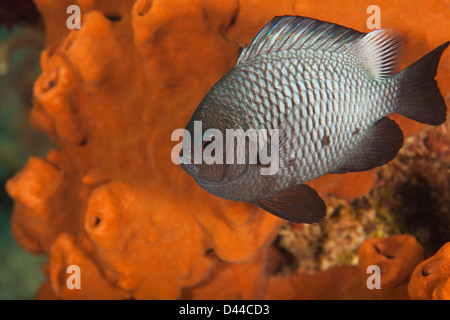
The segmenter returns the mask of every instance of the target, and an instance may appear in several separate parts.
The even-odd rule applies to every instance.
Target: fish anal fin
[[[314,189],[304,184],[302,184],[280,192],[272,197],[254,202],[258,206],[272,214],[291,222],[300,223],[317,223],[326,216],[326,206],[324,202]]]
[[[396,122],[386,117],[376,122],[368,131],[365,135],[365,138],[360,145],[360,146],[349,159],[335,170],[331,173],[341,173],[363,171],[372,169],[385,164],[394,159],[403,143],[403,134],[400,128]]]

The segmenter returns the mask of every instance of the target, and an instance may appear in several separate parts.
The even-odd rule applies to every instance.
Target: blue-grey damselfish
[[[274,17],[260,32],[248,48],[243,49],[234,67],[215,84],[201,102],[185,129],[193,136],[195,122],[201,123],[203,132],[200,141],[183,142],[181,165],[203,189],[219,197],[232,200],[251,202],[277,216],[297,223],[317,223],[326,215],[326,206],[315,190],[303,184],[328,173],[342,173],[368,170],[387,163],[396,156],[403,143],[403,134],[396,122],[387,118],[389,114],[398,113],[416,121],[432,125],[442,124],[446,119],[446,106],[435,80],[439,59],[450,42],[444,43],[404,70],[398,72],[403,42],[402,37],[391,29],[380,29],[366,34],[335,24],[299,16]],[[247,141],[243,163],[226,162],[228,152],[237,153],[237,145],[228,150],[209,129],[215,129],[225,141],[227,130],[257,131],[278,132],[275,142],[272,134],[268,134],[264,141],[266,149],[256,151],[256,160],[251,158]],[[217,157],[218,153],[224,161],[215,163],[193,162],[193,155],[198,148]],[[268,149],[278,153],[276,171],[271,174],[261,174],[261,170],[271,165],[260,160],[269,156]],[[276,152],[267,146],[277,144]],[[228,159],[236,159],[235,155],[228,155]]]

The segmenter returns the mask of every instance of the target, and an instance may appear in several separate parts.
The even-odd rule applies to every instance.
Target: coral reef
[[[232,299],[271,298],[275,299],[332,298],[352,299],[408,298],[406,287],[413,268],[423,259],[421,247],[413,237],[403,235],[365,241],[359,251],[359,266],[336,266],[312,275],[301,271],[283,275],[278,273],[285,258],[273,244],[285,222],[249,204],[223,200],[206,193],[169,158],[174,142],[169,141],[172,131],[183,127],[209,88],[232,67],[243,45],[248,44],[266,22],[275,15],[299,14],[342,24],[366,32],[366,9],[369,3],[346,0],[341,2],[236,0],[205,1],[183,0],[118,0],[113,7],[107,0],[78,0],[82,15],[82,29],[69,31],[66,27],[66,9],[73,1],[35,0],[46,26],[47,46],[41,56],[42,73],[34,87],[34,103],[31,113],[31,123],[52,138],[59,149],[50,151],[45,159],[32,157],[21,171],[7,183],[7,191],[15,201],[12,228],[18,243],[29,252],[47,254],[50,261],[42,268],[47,280],[38,292],[38,298],[85,299],[138,299],[213,298]],[[380,1],[383,12],[382,25],[404,31],[407,40],[404,67],[448,39],[445,33],[436,30],[450,30],[444,2],[428,1],[418,12],[405,1],[396,2]],[[364,195],[372,188],[377,170],[343,175],[328,175],[310,183],[322,195],[350,199]],[[369,264],[379,264],[384,273],[381,291],[369,291],[365,285],[366,269]],[[449,52],[443,55],[437,78],[444,97],[450,98]],[[83,284],[82,290],[69,290],[65,284],[68,265],[79,265]],[[395,116],[407,136],[417,132],[423,125]],[[435,295],[444,296],[448,287],[441,276]],[[356,248],[368,237],[360,236]]]
[[[407,287],[410,276],[415,267],[423,258],[423,250],[421,246],[413,237],[406,235],[397,235],[392,237],[377,239],[370,239],[365,241],[359,250],[359,266],[335,266],[321,272],[311,274],[301,272],[288,276],[276,276],[269,279],[268,284],[264,298],[271,299],[408,299]],[[370,275],[367,271],[370,265],[379,265],[381,274],[380,289],[369,289],[366,283]]]

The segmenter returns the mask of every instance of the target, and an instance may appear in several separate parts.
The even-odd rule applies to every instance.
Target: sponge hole
[[[137,2],[135,6],[135,12],[138,14],[136,15],[142,16],[146,15],[150,10],[152,6],[153,2],[150,0],[141,0]]]
[[[42,85],[42,90],[43,92],[47,92],[54,88],[58,84],[59,76],[59,69],[55,69],[55,70],[51,72],[45,80]]]

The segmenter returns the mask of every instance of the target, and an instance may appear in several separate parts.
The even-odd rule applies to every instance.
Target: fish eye
[[[211,138],[207,140],[203,140],[202,145],[203,152],[209,145],[210,145],[215,141],[215,137],[213,135]]]
[[[212,141],[203,141],[203,144],[202,147],[204,151],[209,145],[213,143]]]

